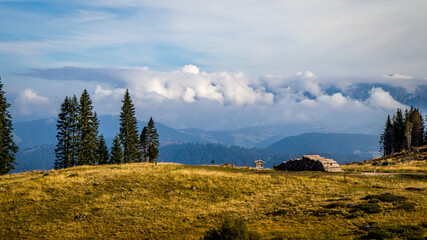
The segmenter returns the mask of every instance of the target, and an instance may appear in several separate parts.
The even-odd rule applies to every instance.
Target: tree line
[[[125,92],[122,104],[119,122],[119,132],[115,137],[112,144],[111,150],[108,149],[104,136],[98,132],[99,122],[96,112],[93,111],[93,105],[87,90],[84,90],[80,98],[67,96],[61,104],[57,122],[57,138],[58,142],[55,149],[55,153],[56,159],[53,168],[58,169],[81,165],[112,164],[138,162],[156,162],[159,154],[159,137],[152,117],[140,134],[137,127],[137,120],[135,114],[135,108],[127,88]]]
[[[427,144],[427,132],[425,132],[425,127],[422,115],[418,109],[411,106],[410,110],[406,109],[404,113],[401,109],[397,109],[396,113],[392,116],[388,115],[386,121],[384,130],[380,137],[380,150],[384,156],[389,155],[393,153],[398,152],[405,150],[411,151],[411,147],[418,147]]]

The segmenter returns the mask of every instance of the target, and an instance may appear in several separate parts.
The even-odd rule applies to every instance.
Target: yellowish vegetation
[[[342,169],[348,171],[371,172],[383,172],[402,173],[406,172],[417,173],[415,172],[423,173],[427,173],[427,145],[413,149],[409,152],[405,151],[400,152],[390,155],[355,164],[341,166]]]
[[[418,225],[427,220],[427,189],[426,172],[403,175],[399,174],[375,176],[366,176],[359,173],[284,172],[215,166],[189,166],[174,164],[160,164],[156,166],[142,163],[100,166],[83,166],[60,170],[27,172],[0,176],[0,236],[4,239],[142,239],[200,239],[207,230],[219,226],[225,217],[244,219],[250,230],[257,231],[266,239],[278,238],[327,239],[346,239],[366,235],[363,225],[392,226],[397,224]],[[389,202],[380,202],[381,213],[368,213],[358,210],[356,205],[368,201],[361,199],[367,195],[387,193],[406,197],[412,208],[408,210]]]

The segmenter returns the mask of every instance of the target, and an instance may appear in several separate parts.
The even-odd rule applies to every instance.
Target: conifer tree
[[[148,160],[148,148],[149,144],[148,137],[148,131],[146,126],[145,126],[142,131],[140,137],[141,150],[142,156],[142,160],[143,162],[147,162]]]
[[[153,122],[152,116],[149,121],[147,126],[148,142],[148,147],[147,152],[149,160],[149,162],[153,163],[157,162],[157,159],[159,151],[158,149],[159,145],[159,136],[155,127],[154,120]]]
[[[78,158],[79,142],[78,127],[78,105],[79,107],[78,99],[76,95],[72,95],[74,96],[70,99],[70,107],[69,120],[68,118],[69,124],[69,130],[72,134],[71,135],[71,141],[70,150],[71,148],[70,156],[69,161],[70,159],[69,166],[66,167],[71,167],[76,165]]]
[[[408,115],[408,123],[409,121],[412,128],[411,131],[411,146],[418,147],[423,145],[424,124],[420,111],[416,108],[411,107],[411,108]]]
[[[60,107],[60,113],[58,114],[57,127],[58,132],[56,136],[58,142],[56,146],[55,153],[56,157],[54,165],[54,169],[59,169],[67,167],[70,163],[71,149],[72,134],[69,128],[69,111],[71,102],[68,96],[66,96],[63,102]]]
[[[397,109],[396,115],[394,116],[393,117],[393,122],[394,142],[394,152],[398,152],[402,151],[405,147],[406,139],[405,135],[405,131],[406,127],[404,117],[402,113],[401,109]]]
[[[15,162],[15,158],[18,148],[13,140],[13,136],[12,133],[13,129],[12,118],[10,113],[8,109],[10,105],[7,101],[5,95],[6,94],[3,90],[3,85],[0,77],[0,175],[7,174],[12,170],[16,168],[14,166]]]
[[[98,164],[108,164],[109,162],[109,153],[108,148],[106,145],[106,143],[103,135],[101,134],[97,142],[97,151],[96,149],[97,155],[97,160]]]
[[[391,121],[390,116],[388,116],[386,122],[384,130],[381,136],[380,145],[381,143],[381,151],[383,152],[383,156],[385,156],[393,153],[394,143],[394,139],[393,126]]]
[[[142,159],[142,155],[140,151],[140,145],[137,126],[137,120],[135,116],[135,108],[130,97],[129,91],[127,89],[124,96],[123,104],[121,109],[120,120],[120,137],[121,143],[123,147],[124,159],[124,163],[136,162],[140,162]]]
[[[77,158],[77,138],[76,134],[77,122],[77,100],[75,96],[71,98],[67,96],[64,100],[60,107],[60,113],[58,114],[57,127],[58,132],[56,136],[58,141],[55,151],[56,157],[55,163],[54,165],[55,169],[65,168],[74,166],[76,162]]]
[[[111,148],[111,153],[109,161],[110,164],[116,164],[123,163],[123,150],[120,142],[120,138],[119,135],[116,135],[113,141],[113,144]]]
[[[78,154],[77,165],[94,164],[96,163],[96,146],[98,131],[98,126],[99,124],[96,113],[93,112],[92,102],[86,89],[85,89],[82,94],[80,98],[80,103],[78,109],[78,123],[77,127],[78,137]]]

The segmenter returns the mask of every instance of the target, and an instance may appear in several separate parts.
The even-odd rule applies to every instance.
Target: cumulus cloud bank
[[[377,88],[373,87],[369,92],[370,98],[366,100],[366,103],[371,106],[377,108],[387,109],[392,110],[399,108],[403,109],[407,107],[394,99],[393,98],[390,94],[390,93],[385,91],[381,88]]]
[[[325,80],[319,78],[313,73],[309,71],[294,74],[286,77],[268,75],[261,77],[255,77],[239,72],[204,72],[194,65],[187,65],[181,68],[164,72],[151,70],[147,67],[120,68],[103,72],[111,78],[122,82],[124,87],[113,87],[107,82],[100,81],[93,92],[93,97],[96,108],[101,114],[109,113],[118,114],[124,90],[128,88],[131,92],[135,104],[145,118],[147,114],[153,115],[160,121],[175,127],[232,128],[256,125],[263,125],[296,122],[331,121],[336,122],[346,122],[356,124],[365,117],[364,122],[369,121],[381,116],[386,112],[405,106],[394,99],[389,93],[378,87],[368,90],[368,98],[364,100],[354,99],[340,92],[328,93],[324,90],[329,86]]]

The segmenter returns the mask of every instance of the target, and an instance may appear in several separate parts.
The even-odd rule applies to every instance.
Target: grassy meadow
[[[344,173],[300,172],[284,172],[215,166],[190,166],[174,164],[158,164],[133,163],[129,164],[97,166],[83,166],[60,170],[27,172],[0,176],[0,239],[200,239],[207,230],[218,227],[225,218],[243,219],[250,230],[259,232],[264,239],[351,239],[385,232],[396,238],[404,238],[408,233],[423,239],[427,225],[427,172],[367,176],[353,170],[350,165]]]

